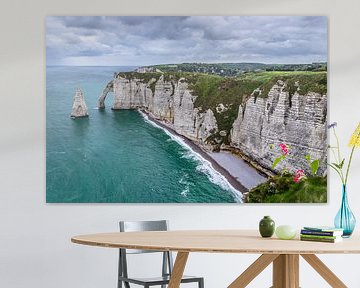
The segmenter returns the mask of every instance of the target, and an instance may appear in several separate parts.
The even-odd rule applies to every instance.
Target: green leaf
[[[331,164],[338,168],[340,170],[341,170],[344,164],[344,160],[345,160],[344,158],[343,161],[339,164],[334,162],[332,163]]]
[[[334,163],[328,163],[329,166],[339,173],[340,169],[339,171],[339,167],[338,169],[337,167],[332,164]]]
[[[280,163],[281,159],[282,161],[285,157],[282,155],[278,157],[274,160],[272,167],[272,169],[276,169],[274,168]]]
[[[338,164],[334,162],[330,163],[337,168],[340,169],[340,168],[339,164]]]
[[[270,144],[269,147],[271,149],[275,148],[274,147],[274,144]]]
[[[343,179],[339,169],[337,167],[333,166],[333,164],[328,163],[328,165],[336,171],[340,178],[343,183]]]
[[[304,158],[307,160],[310,165],[311,157],[310,159],[310,154],[307,154]]]
[[[318,170],[319,166],[319,161],[318,159],[313,161],[312,161],[310,165],[311,171],[312,171],[312,175],[315,176]]]
[[[340,169],[342,169],[345,161],[345,159],[343,159],[339,165]]]

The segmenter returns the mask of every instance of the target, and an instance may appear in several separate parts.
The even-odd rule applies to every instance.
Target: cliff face
[[[310,92],[305,95],[300,95],[297,91],[290,97],[289,92],[285,92],[285,83],[277,80],[277,84],[273,86],[266,98],[260,98],[253,95],[242,105],[240,105],[238,116],[234,123],[231,132],[231,145],[239,149],[265,167],[270,168],[275,158],[282,154],[278,144],[283,143],[290,145],[290,156],[276,167],[277,172],[288,167],[294,167],[290,170],[300,169],[304,169],[309,172],[308,164],[305,156],[310,154],[311,159],[320,159],[321,165],[318,172],[322,174],[326,172],[327,132],[326,124],[327,114],[327,97],[318,93]]]
[[[121,77],[115,77],[112,81],[114,96],[114,101],[112,107],[113,110],[124,109],[133,109],[140,108],[144,109],[157,119],[165,122],[178,133],[207,147],[211,148],[205,141],[212,133],[217,132],[217,124],[212,110],[200,112],[194,106],[195,97],[188,88],[188,84],[183,78],[176,81],[165,81],[163,75],[158,79],[152,79],[148,82],[135,78],[129,79]],[[107,93],[111,90],[105,89],[99,100],[99,108],[105,108],[104,103]]]
[[[219,135],[229,137],[230,146],[237,148],[264,167],[270,169],[275,158],[281,154],[279,143],[285,143],[291,146],[290,152],[293,156],[289,157],[275,169],[279,171],[287,167],[293,167],[293,169],[306,169],[308,165],[305,159],[305,155],[310,154],[311,158],[323,160],[319,172],[323,174],[326,170],[326,145],[327,133],[326,128],[327,106],[327,96],[319,93],[308,92],[301,96],[297,91],[291,96],[286,90],[286,84],[280,80],[272,87],[267,95],[259,95],[259,90],[255,90],[240,106],[237,118],[233,123],[230,131],[219,131],[218,124],[216,118],[216,113],[226,113],[226,109],[219,109],[225,106],[219,102],[217,108],[205,110],[195,105],[196,98],[185,79],[181,78],[177,80],[166,80],[163,75],[158,78],[142,79],[134,77],[122,77],[118,74],[113,80],[111,86],[114,93],[114,100],[112,109],[128,109],[143,108],[157,119],[165,122],[178,133],[210,149],[214,147],[214,143],[221,143]],[[103,94],[99,100],[99,108],[104,107],[104,101],[109,89],[105,88]],[[274,149],[270,148],[273,143]]]

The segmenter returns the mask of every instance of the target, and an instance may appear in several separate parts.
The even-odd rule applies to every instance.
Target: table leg
[[[287,254],[281,254],[278,258],[274,260],[273,265],[273,288],[299,288],[299,255]]]
[[[283,254],[279,255],[273,254],[263,254],[252,264],[234,281],[227,288],[244,288],[255,278],[273,261],[273,284],[272,288],[299,288],[299,255],[295,254]],[[332,288],[348,288],[315,254],[300,254],[327,282]]]
[[[178,252],[176,258],[173,269],[168,287],[169,288],[178,288],[180,287],[181,279],[182,279],[186,264],[188,258],[189,252]]]
[[[239,277],[228,286],[228,288],[243,288],[245,287],[255,278],[270,264],[280,255],[277,254],[263,254],[242,273]]]
[[[305,254],[301,255],[323,278],[331,287],[338,288],[347,288],[347,286],[329,269],[316,255],[312,254]]]

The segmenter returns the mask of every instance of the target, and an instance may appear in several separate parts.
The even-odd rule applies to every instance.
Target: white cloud
[[[304,63],[327,60],[327,17],[275,16],[237,16],[227,17],[223,16],[171,17],[137,17],[131,16],[115,17],[109,16],[87,17],[83,16],[71,17],[48,17],[46,22],[47,32],[46,42],[47,48],[47,65],[145,65],[161,63],[200,62],[254,62],[277,63]]]

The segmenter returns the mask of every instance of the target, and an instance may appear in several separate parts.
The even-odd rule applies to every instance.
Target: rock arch
[[[103,91],[101,96],[99,97],[98,102],[98,108],[101,109],[105,109],[105,100],[109,92],[113,92],[114,84],[113,80],[111,80],[106,86]]]

